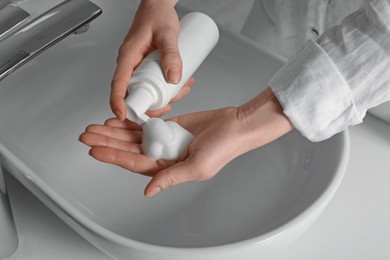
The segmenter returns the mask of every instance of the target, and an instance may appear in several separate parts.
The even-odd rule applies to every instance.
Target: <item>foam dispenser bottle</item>
[[[218,27],[212,19],[203,13],[193,12],[184,16],[180,21],[180,30],[178,42],[178,46],[182,61],[183,67],[181,81],[177,84],[169,84],[165,78],[160,59],[160,54],[158,50],[151,53],[145,57],[134,72],[128,88],[129,95],[125,101],[127,108],[127,115],[128,119],[143,125],[144,133],[142,144],[143,152],[154,159],[176,159],[187,146],[192,139],[192,135],[186,130],[177,124],[172,122],[164,122],[163,120],[155,118],[150,119],[145,113],[149,109],[154,110],[162,108],[170,102],[177,94],[187,81],[194,73],[218,42],[219,36]]]

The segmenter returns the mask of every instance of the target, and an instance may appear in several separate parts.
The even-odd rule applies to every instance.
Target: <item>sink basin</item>
[[[348,132],[343,132],[326,141],[315,143],[310,142],[294,131],[274,142],[240,157],[230,163],[212,180],[197,183],[185,184],[163,192],[153,199],[144,199],[143,190],[150,178],[93,160],[88,154],[88,148],[78,141],[78,137],[89,123],[100,123],[112,116],[108,104],[108,97],[118,49],[137,7],[137,1],[122,0],[92,1],[103,9],[103,14],[92,23],[89,32],[70,36],[28,63],[0,82],[0,149],[2,165],[56,214],[82,236],[108,255],[116,259],[237,259],[241,257],[256,259],[265,251],[281,247],[303,233],[325,208],[341,182],[348,159],[349,149]],[[241,104],[267,87],[266,82],[284,63],[245,39],[221,29],[221,37],[218,46],[196,73],[197,83],[186,99],[174,105],[174,109],[168,116],[202,110]]]
[[[377,107],[373,108],[369,110],[373,115],[383,120],[388,123],[390,123],[390,101],[387,102]]]

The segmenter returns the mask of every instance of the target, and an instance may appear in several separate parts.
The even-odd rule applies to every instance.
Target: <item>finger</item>
[[[128,69],[129,75],[124,75],[127,73],[123,72],[121,73],[119,72],[114,75],[114,78],[111,84],[110,102],[110,106],[112,111],[117,118],[122,121],[125,120],[127,112],[126,106],[124,101],[126,95],[130,77],[133,70],[134,69],[130,68]]]
[[[157,173],[152,179],[146,187],[144,193],[147,198],[151,198],[161,191],[175,186],[184,183],[197,180],[202,176],[202,172],[198,171],[196,165],[187,160],[185,161],[176,163],[170,167]]]
[[[173,29],[159,34],[156,39],[156,46],[160,51],[161,61],[165,76],[168,82],[175,84],[179,83],[181,79],[182,75],[182,62],[178,48],[178,37],[179,33],[178,30],[173,30]]]
[[[177,102],[190,92],[191,88],[191,84],[192,86],[195,82],[195,78],[191,77],[179,92],[170,102],[171,103]],[[158,110],[148,110],[146,114],[150,117],[160,117],[165,114],[171,111],[172,110],[172,106],[168,104],[168,105]]]
[[[135,153],[142,153],[141,145],[138,143],[133,143],[125,142],[105,136],[99,134],[91,133],[83,133],[79,138],[81,142],[91,147],[96,146],[108,147],[119,150]]]
[[[104,125],[116,128],[126,129],[131,130],[138,130],[138,131],[142,130],[142,127],[136,123],[128,120],[120,121],[119,119],[115,118],[110,118],[105,121]]]
[[[179,92],[171,101],[171,102],[175,102],[179,100],[190,92],[192,85],[194,85],[196,83],[196,79],[193,77],[191,77],[182,88]]]
[[[86,132],[93,133],[101,135],[122,141],[126,142],[135,143],[140,143],[142,139],[142,132],[140,131],[134,131],[123,129],[111,127],[103,125],[91,125],[86,128]]]
[[[160,109],[156,110],[149,110],[145,113],[150,117],[160,117],[165,114],[171,111],[172,110],[172,106],[168,104],[164,107]]]
[[[184,87],[187,86],[191,87],[193,85],[196,83],[196,79],[194,77],[190,77],[185,84]]]
[[[170,102],[170,103],[174,103],[180,100],[181,99],[191,91],[191,87],[187,85],[185,86],[183,86],[183,87],[178,93]]]
[[[126,106],[124,100],[127,92],[127,88],[130,81],[131,76],[135,67],[139,64],[143,57],[142,53],[139,52],[137,47],[133,44],[123,44],[120,49],[119,54],[117,61],[117,66],[113,78],[111,85],[110,101],[110,105],[113,112],[118,119],[122,121],[126,119]]]
[[[96,159],[103,162],[113,164],[121,167],[125,169],[145,175],[150,176],[163,169],[172,165],[174,161],[161,160],[155,161],[142,154],[136,153],[131,153],[127,152],[106,147],[95,146],[90,150],[89,154]]]

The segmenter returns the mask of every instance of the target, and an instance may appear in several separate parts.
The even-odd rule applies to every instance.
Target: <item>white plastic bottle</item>
[[[177,160],[193,139],[193,135],[188,131],[175,122],[165,122],[164,120],[157,118],[150,119],[145,113],[149,109],[159,109],[167,105],[172,98],[177,94],[187,81],[194,73],[218,42],[219,34],[217,26],[211,18],[204,14],[196,12],[188,14],[181,19],[178,46],[182,60],[183,68],[181,81],[177,84],[171,84],[166,81],[160,60],[160,55],[159,51],[155,51],[146,56],[134,72],[128,89],[129,95],[125,100],[127,108],[127,116],[130,120],[143,125],[142,149],[144,154],[155,160],[161,159],[172,160]]]
[[[178,46],[182,61],[183,67],[181,81],[177,84],[169,84],[165,78],[160,59],[160,54],[158,50],[155,51],[146,56],[134,72],[128,88],[129,95],[125,100],[127,108],[127,117],[132,121],[143,124],[149,119],[144,113],[150,109],[154,110],[159,109],[168,104],[173,97],[177,94],[187,81],[194,73],[218,42],[219,36],[218,27],[212,19],[203,13],[193,12],[184,16],[180,22],[180,32],[178,42]]]

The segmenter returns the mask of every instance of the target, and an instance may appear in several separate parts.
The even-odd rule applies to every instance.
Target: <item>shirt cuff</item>
[[[300,133],[311,141],[321,141],[326,139],[343,130],[350,125],[361,123],[352,95],[350,88],[340,72],[324,50],[315,42],[315,41],[311,40],[277,72],[269,82],[269,85],[283,107],[284,112],[291,122]]]

